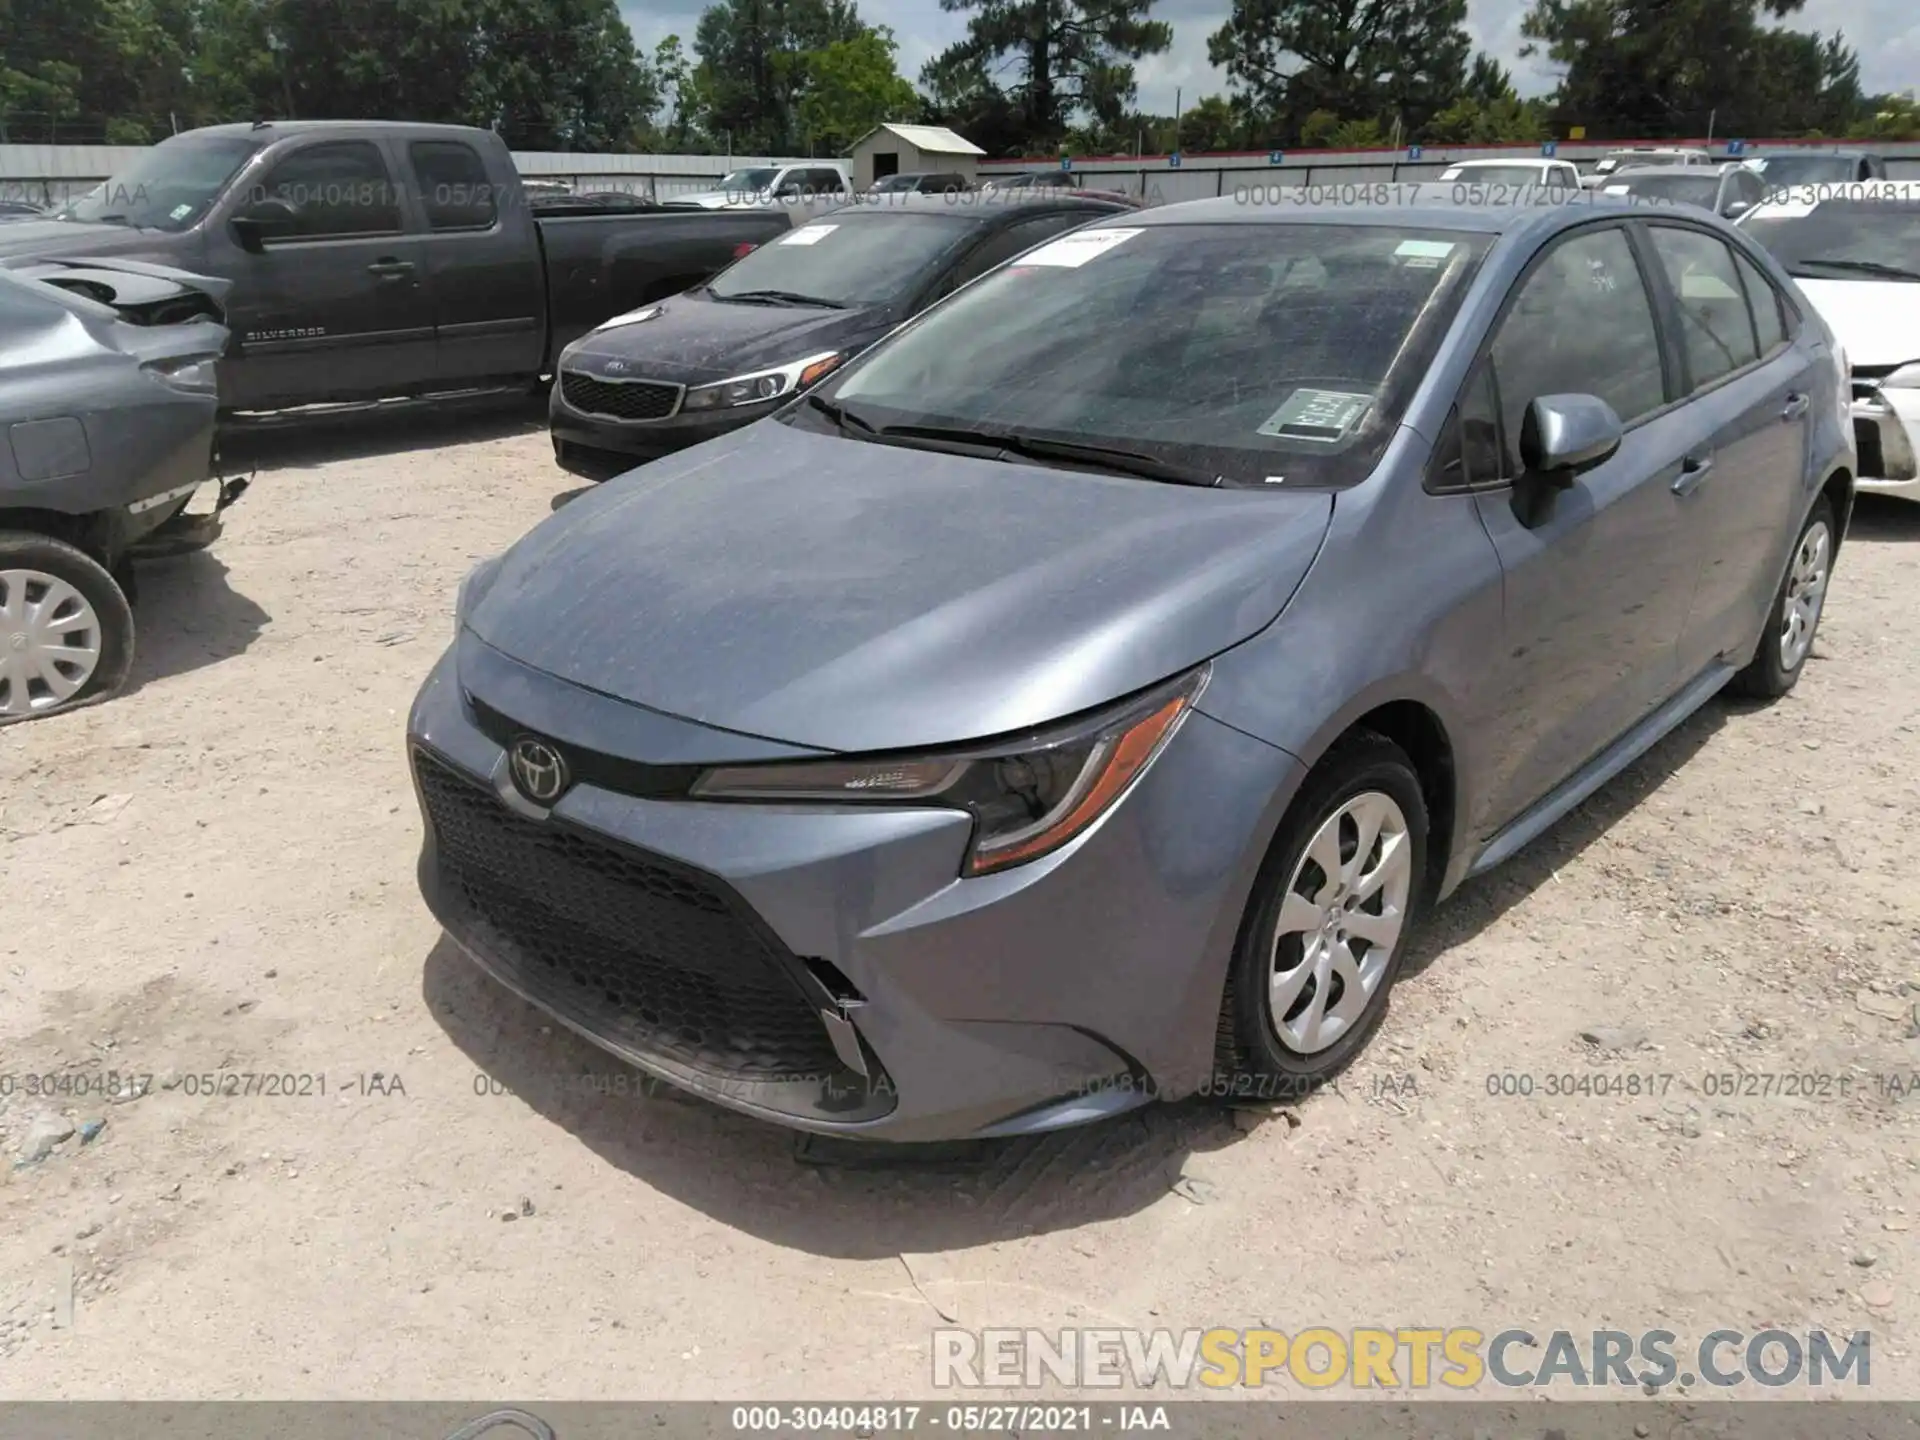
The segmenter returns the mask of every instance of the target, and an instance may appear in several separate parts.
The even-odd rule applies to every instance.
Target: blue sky
[[[1812,0],[1789,22],[1795,29],[1841,30],[1861,57],[1863,83],[1870,92],[1901,90],[1920,82],[1920,4],[1912,0]],[[1174,26],[1174,45],[1168,53],[1144,59],[1139,68],[1141,108],[1151,113],[1171,113],[1177,86],[1185,102],[1225,88],[1224,77],[1207,62],[1206,37],[1222,22],[1228,9],[1225,0],[1159,0],[1154,13]],[[899,68],[909,79],[916,77],[922,63],[964,33],[964,16],[944,13],[936,0],[861,0],[860,11],[867,20],[892,26],[899,44]],[[1523,93],[1539,93],[1552,87],[1553,73],[1541,63],[1519,60],[1520,24],[1527,0],[1472,0],[1467,23],[1479,46],[1509,64]],[[678,33],[688,45],[705,0],[621,0],[621,9],[643,50],[668,33]]]

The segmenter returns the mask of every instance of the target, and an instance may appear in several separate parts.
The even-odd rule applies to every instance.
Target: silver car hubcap
[[[1282,902],[1272,943],[1269,988],[1270,1017],[1276,1034],[1288,1048],[1301,1055],[1329,1049],[1355,1026],[1377,994],[1402,933],[1412,876],[1411,843],[1405,818],[1398,804],[1385,793],[1370,791],[1351,797],[1323,821],[1296,865]]]
[[[1830,533],[1826,523],[1822,522],[1809,527],[1800,540],[1788,576],[1779,637],[1780,659],[1783,670],[1792,671],[1802,662],[1811,646],[1829,577]]]
[[[0,716],[11,717],[48,712],[73,699],[91,680],[99,664],[102,641],[100,622],[92,606],[74,586],[62,578],[33,570],[0,570]]]

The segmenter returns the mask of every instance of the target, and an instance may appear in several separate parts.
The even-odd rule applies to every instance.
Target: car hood
[[[582,336],[562,357],[563,366],[592,375],[619,378],[652,377],[696,385],[786,363],[822,352],[858,348],[883,334],[893,323],[892,311],[883,306],[842,310],[718,301],[693,294],[683,294],[630,312],[636,319]]]
[[[534,668],[625,701],[725,729],[816,749],[852,752],[929,747],[1022,731],[1124,696],[1205,660],[1271,624],[1306,573],[1329,525],[1334,501],[1327,493],[1199,489],[1129,478],[987,460],[811,434],[769,419],[630,473],[571,502],[508,551],[464,623],[489,645]]]
[[[29,220],[0,227],[0,257],[21,256],[108,256],[149,253],[159,256],[166,247],[155,243],[159,233],[122,226],[50,220]]]
[[[1850,362],[1856,366],[1890,366],[1920,360],[1920,282],[1899,281],[1814,279],[1797,277],[1796,284],[1826,322]]]

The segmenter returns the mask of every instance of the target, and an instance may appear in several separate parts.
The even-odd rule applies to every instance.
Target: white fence
[[[1475,147],[1449,146],[1405,149],[1075,158],[1068,163],[1074,172],[1157,204],[1228,194],[1246,186],[1339,184],[1432,179],[1448,164],[1471,158],[1535,157],[1550,149],[1542,146]],[[803,157],[515,152],[514,160],[524,178],[563,181],[576,191],[616,191],[661,199],[710,188],[731,168],[805,162]],[[76,196],[131,164],[143,147],[0,145],[0,199],[25,199],[37,204],[59,203]],[[1885,157],[1891,178],[1920,180],[1920,142],[1869,146]],[[1810,145],[1787,141],[1717,142],[1710,147],[1718,158],[1733,158],[1749,149],[1783,147],[1812,150],[1855,148],[1843,141]],[[1582,165],[1630,142],[1583,143],[1553,145],[1550,153]],[[1059,167],[1058,160],[981,160],[980,177]]]

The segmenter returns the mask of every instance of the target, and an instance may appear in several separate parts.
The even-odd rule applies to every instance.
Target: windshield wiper
[[[128,217],[121,213],[97,215],[91,223],[120,225],[124,226],[129,224]]]
[[[1900,266],[1864,259],[1809,257],[1796,261],[1788,273],[1798,275],[1807,267],[1848,271],[1891,279],[1920,281],[1920,272]]]
[[[898,443],[927,442],[937,446],[952,446],[967,453],[1000,451],[1000,458],[1013,457],[1043,461],[1063,461],[1159,481],[1209,488],[1222,484],[1222,477],[1199,468],[1186,466],[1138,451],[1090,443],[1054,440],[1003,431],[912,425],[891,425],[878,428],[876,439]]]
[[[809,394],[806,398],[806,403],[823,414],[843,431],[858,433],[867,436],[879,436],[879,429],[870,422],[848,411],[844,406],[827,401],[816,394]]]
[[[765,289],[736,292],[721,292],[711,289],[712,296],[723,301],[844,309],[849,308],[845,302],[789,291],[773,289]]]

